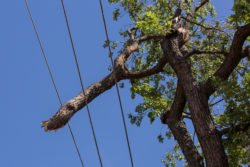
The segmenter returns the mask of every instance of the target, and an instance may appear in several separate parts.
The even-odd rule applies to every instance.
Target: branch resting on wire
[[[74,114],[86,105],[86,100],[88,104],[89,103],[98,96],[104,92],[108,90],[115,85],[115,80],[119,81],[125,79],[140,78],[144,77],[160,72],[164,66],[168,62],[163,57],[156,66],[151,69],[137,73],[129,72],[125,64],[129,56],[134,52],[139,49],[140,43],[151,40],[156,40],[160,41],[164,36],[152,35],[145,35],[134,40],[130,46],[126,47],[120,55],[116,58],[114,62],[114,66],[115,70],[101,80],[91,85],[83,92],[82,92],[67,102],[59,109],[55,115],[48,120],[42,122],[42,126],[46,132],[47,131],[56,130],[63,127],[70,119]]]

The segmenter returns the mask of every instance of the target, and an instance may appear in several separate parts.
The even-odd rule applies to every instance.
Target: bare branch
[[[218,101],[213,103],[209,105],[211,107],[219,103],[225,99],[221,99],[219,100]]]
[[[42,121],[42,127],[44,127],[44,130],[47,131],[56,130],[64,126],[70,119],[74,114],[86,105],[86,102],[90,102],[95,98],[115,85],[115,79],[116,79],[118,83],[120,80],[125,79],[129,79],[128,75],[125,78],[125,74],[127,71],[125,64],[125,63],[130,55],[132,53],[137,50],[138,50],[139,46],[140,43],[146,41],[154,39],[157,40],[163,38],[157,35],[146,35],[134,40],[132,44],[124,49],[124,50],[115,60],[114,71],[116,72],[113,72],[108,75],[101,80],[91,85],[83,92],[82,92],[75,97],[70,100],[63,105],[62,106],[53,117],[46,121]]]
[[[167,62],[167,58],[164,56],[163,56],[156,65],[152,68],[147,70],[136,72],[126,72],[125,74],[125,78],[129,78],[132,79],[136,78],[140,78],[152,75],[157,73],[162,72],[164,67]]]
[[[109,90],[111,87],[115,85],[115,73],[112,72],[112,73],[108,75],[101,80],[89,86],[85,91],[85,93],[82,92],[75,97],[70,100],[63,105],[53,117],[46,121],[42,121],[42,127],[44,127],[44,130],[47,131],[56,130],[63,127],[70,119],[75,113],[86,105],[86,101],[88,103],[105,91]]]
[[[203,6],[211,0],[203,0],[201,3],[193,7],[191,14],[193,15],[194,14]]]

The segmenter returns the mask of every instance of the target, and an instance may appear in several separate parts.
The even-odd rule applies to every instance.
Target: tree
[[[215,167],[238,166],[249,162],[249,129],[250,119],[249,115],[250,107],[249,101],[250,83],[249,61],[250,55],[249,37],[250,33],[250,9],[248,0],[235,0],[233,9],[234,13],[223,22],[213,19],[216,15],[214,8],[207,0],[197,1],[189,0],[108,0],[119,7],[114,10],[113,20],[119,20],[121,11],[128,13],[132,27],[120,33],[124,38],[124,43],[121,49],[117,48],[117,43],[112,41],[106,41],[104,46],[112,45],[113,50],[119,53],[114,62],[114,68],[111,73],[99,81],[89,86],[86,90],[64,104],[53,117],[42,123],[45,130],[56,130],[64,126],[75,113],[85,106],[85,101],[89,103],[99,95],[111,88],[115,83],[126,79],[130,80],[132,98],[142,96],[144,101],[136,107],[135,115],[129,114],[130,121],[139,126],[146,114],[152,123],[159,116],[163,124],[167,124],[170,130],[169,136],[173,135],[178,144],[175,148],[176,151],[181,150],[189,166],[196,167],[203,167],[205,162],[207,167]],[[202,152],[193,140],[183,119],[190,119],[193,124]],[[214,107],[220,102],[224,103],[224,111],[218,114]],[[177,158],[168,154],[167,160],[181,159],[181,155]],[[170,164],[165,160],[166,167]],[[127,62],[131,62],[129,66]]]

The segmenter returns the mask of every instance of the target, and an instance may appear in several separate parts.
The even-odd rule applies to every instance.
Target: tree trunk
[[[182,113],[183,113],[186,102],[184,91],[180,82],[178,80],[177,89],[175,94],[175,98],[170,110],[165,112],[161,117],[161,119],[162,123],[167,124],[171,130],[175,138],[180,146],[183,153],[190,167],[204,167],[203,160],[202,156],[199,153],[196,147],[193,142],[189,133],[187,130],[185,122],[182,119]]]
[[[204,90],[202,90],[200,85],[195,79],[192,74],[190,66],[187,60],[183,56],[179,49],[179,42],[181,34],[176,33],[176,34],[166,38],[161,44],[164,54],[167,58],[169,63],[176,73],[178,77],[182,84],[191,114],[194,127],[196,132],[204,154],[206,162],[207,167],[228,167],[228,162],[222,144],[221,139],[215,127],[212,116],[211,116],[208,105],[208,99],[206,95]]]

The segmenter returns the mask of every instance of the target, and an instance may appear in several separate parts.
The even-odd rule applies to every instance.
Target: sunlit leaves
[[[250,1],[248,0],[234,0],[234,5],[232,10],[234,11],[234,15],[233,13],[229,18],[230,21],[235,24],[236,27],[242,24],[246,24],[250,23]]]
[[[164,25],[167,28],[171,26],[171,21],[169,21],[163,24],[163,25],[159,22],[161,21],[160,18],[157,17],[156,14],[151,11],[149,11],[145,13],[141,20],[137,22],[135,27],[137,28],[145,34],[164,34]]]
[[[113,11],[113,20],[117,21],[119,16],[120,16],[120,13],[119,8]]]
[[[173,151],[165,153],[165,158],[162,159],[162,161],[166,167],[176,167],[177,165],[176,160],[179,161],[183,161],[184,159],[183,155],[180,152],[180,148],[178,144],[176,146],[175,144]],[[185,164],[182,165],[185,167],[187,167],[187,165]]]
[[[242,77],[237,75],[237,71],[233,73],[229,80],[223,83],[218,91],[222,95],[225,100],[225,112],[220,114],[215,120],[219,129],[227,128],[232,127],[229,133],[224,135],[223,139],[223,143],[228,155],[230,166],[239,166],[242,164],[247,164],[250,159],[248,152],[248,147],[250,143],[249,137],[250,135],[250,129],[244,132],[239,131],[235,131],[233,127],[239,125],[243,126],[250,122],[250,112],[249,114],[250,108],[250,73],[249,69],[246,69],[245,73]],[[237,70],[241,70],[239,68],[241,65],[237,66]]]
[[[158,118],[163,110],[164,111],[168,106],[169,106],[171,101],[166,99],[162,96],[161,95],[160,91],[155,88],[153,88],[150,84],[146,83],[144,83],[144,84],[132,87],[132,91],[142,96],[143,96],[144,102],[139,105],[136,107],[136,111],[138,114],[139,115],[144,116],[146,110],[148,113],[147,115],[150,120],[151,123],[153,123],[157,116]],[[142,117],[134,117],[131,115],[130,114],[130,118],[133,119],[132,123],[136,123],[139,126],[141,122],[140,122],[142,119]]]
[[[221,129],[249,122],[250,100],[250,80],[249,63],[244,59],[236,68],[227,81],[223,81],[213,76],[215,71],[221,66],[227,55],[217,54],[201,54],[191,56],[191,67],[194,77],[198,82],[203,83],[210,79],[214,84],[213,86],[219,89],[212,95],[216,99],[223,99],[219,106],[223,111],[217,112],[215,106],[211,107],[211,111],[215,120],[218,129]],[[238,26],[250,23],[250,4],[249,0],[236,0],[233,9],[234,13],[227,19],[226,17],[223,21],[215,19],[216,15],[214,7],[209,3],[203,6],[190,20],[189,28],[190,34],[190,39],[186,44],[188,51],[195,49],[203,51],[218,51],[229,52],[233,36]],[[135,28],[133,32],[136,38],[140,37],[147,34],[154,34],[165,35],[171,28],[175,9],[181,7],[184,18],[200,1],[186,0],[184,4],[180,4],[180,0],[109,0],[109,2],[117,5],[113,13],[113,19],[119,21],[123,12],[127,13],[130,21],[129,28],[133,27]],[[141,95],[142,101],[137,106],[134,113],[129,114],[130,122],[140,127],[143,117],[148,117],[151,123],[152,123],[159,117],[161,113],[170,107],[174,98],[177,80],[176,75],[172,68],[167,63],[162,72],[145,78],[131,80],[131,97],[134,99]],[[153,40],[142,43],[139,50],[135,52],[131,55],[127,64],[130,71],[136,72],[149,69],[156,65],[163,53],[159,42]],[[223,143],[231,166],[238,166],[249,161],[249,156],[243,156],[247,154],[247,147],[249,144],[249,131],[240,133],[232,131],[223,137]],[[167,154],[163,162],[166,166],[176,166],[176,160],[181,160],[181,155],[175,151]],[[128,32],[125,30],[119,33],[125,39],[122,47],[118,47],[123,48],[129,45],[132,40],[129,37]],[[117,43],[111,42],[112,50],[117,48]],[[159,135],[158,139],[161,143],[166,136]],[[172,134],[169,130],[166,137],[171,138]],[[104,46],[108,46],[106,41]],[[219,115],[213,113],[218,112]],[[182,25],[185,21],[179,24]]]

